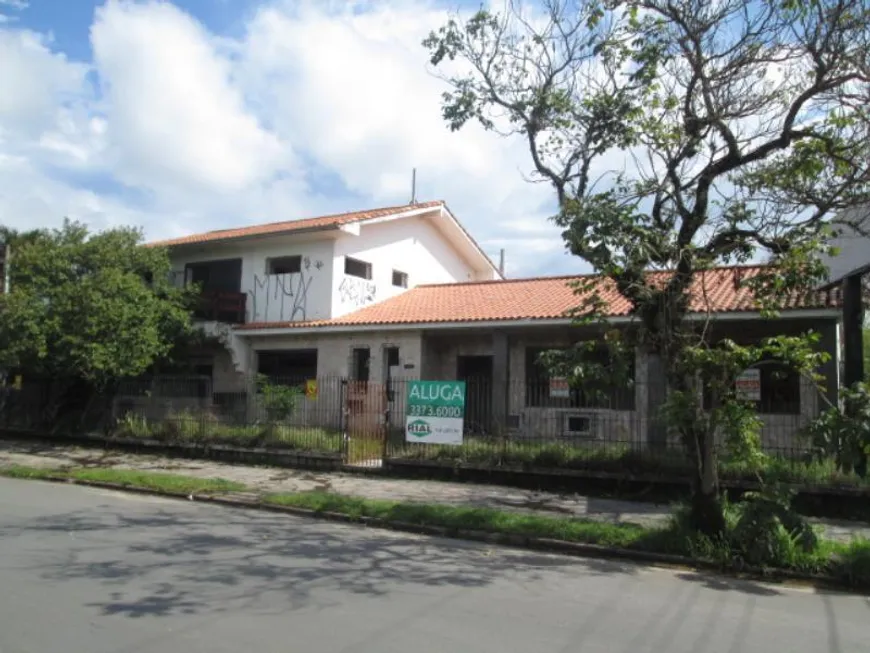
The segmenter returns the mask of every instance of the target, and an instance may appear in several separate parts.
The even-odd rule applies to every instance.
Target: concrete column
[[[509,368],[510,354],[509,339],[506,333],[494,330],[492,337],[493,363],[492,386],[492,409],[493,429],[496,434],[505,434],[507,429],[509,403],[508,399],[510,375]]]
[[[825,379],[823,384],[824,394],[828,401],[836,406],[838,400],[839,378],[840,367],[838,339],[838,326],[836,322],[831,321],[816,329],[821,337],[818,347],[828,353],[831,357],[829,361],[820,367],[818,371]],[[824,405],[819,407],[824,409]]]
[[[639,381],[645,385],[647,394],[646,411],[645,419],[648,426],[648,441],[651,448],[656,449],[663,449],[667,447],[667,426],[660,417],[660,410],[667,397],[667,380],[663,362],[658,354],[647,354],[646,376]]]
[[[843,283],[843,325],[844,347],[844,385],[848,386],[864,380],[863,357],[863,326],[862,275],[858,274],[846,278]]]

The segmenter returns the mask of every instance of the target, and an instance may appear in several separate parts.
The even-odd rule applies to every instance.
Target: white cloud
[[[77,188],[46,175],[32,159],[22,156],[0,154],[0,214],[4,225],[15,229],[24,230],[40,227],[55,228],[61,225],[65,217],[84,222],[96,229],[127,225],[140,226],[144,221],[141,213],[123,202],[85,189]]]
[[[47,38],[28,30],[0,29],[0,117],[0,136],[6,140],[31,137],[39,132],[53,120],[60,107],[81,92],[87,70],[85,66],[68,62],[64,56],[50,51]]]
[[[302,2],[290,10],[275,6],[262,9],[249,24],[241,55],[247,92],[262,99],[262,108],[280,133],[339,176],[350,189],[379,203],[404,202],[409,198],[411,169],[417,167],[419,196],[445,198],[474,234],[484,242],[495,233],[516,238],[522,234],[511,232],[510,221],[539,215],[541,205],[553,196],[548,186],[526,184],[521,173],[530,170],[530,157],[521,140],[504,140],[471,123],[458,133],[449,132],[440,114],[441,93],[447,88],[427,68],[427,53],[420,43],[429,31],[445,23],[447,13],[425,2],[365,2],[366,12],[355,6],[330,7],[328,3]]]
[[[245,105],[244,98],[232,81],[231,62],[217,50],[215,40],[193,18],[167,3],[128,4],[110,0],[96,12],[91,38],[105,99],[110,157],[126,182],[156,189],[185,187],[203,193],[236,193],[268,179],[283,165],[290,162],[290,148],[264,129]]]
[[[211,33],[189,15],[167,2],[109,0],[96,11],[90,33],[94,61],[86,65],[68,61],[37,34],[0,28],[0,45],[15,43],[18,65],[13,73],[0,65],[0,87],[21,90],[14,102],[0,96],[0,212],[18,226],[57,225],[65,215],[88,221],[95,227],[126,223],[143,226],[151,239],[196,231],[409,201],[412,168],[417,168],[419,200],[442,198],[493,257],[506,248],[509,274],[558,273],[578,265],[562,255],[558,230],[546,222],[552,211],[552,191],[545,184],[528,184],[521,176],[530,169],[530,158],[521,140],[504,140],[472,125],[455,134],[448,131],[439,111],[443,83],[430,74],[421,40],[448,16],[428,0],[382,0],[356,3],[307,1],[264,5],[235,30],[236,38]],[[3,136],[19,123],[29,125],[27,138],[15,143]],[[87,70],[93,70],[94,88],[84,82]]]

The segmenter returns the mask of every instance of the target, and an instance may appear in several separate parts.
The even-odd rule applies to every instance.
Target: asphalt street
[[[757,652],[834,653],[870,650],[870,598],[789,588],[626,564],[545,555],[294,518],[281,515],[35,482],[0,479],[0,653],[337,652],[650,653]]]

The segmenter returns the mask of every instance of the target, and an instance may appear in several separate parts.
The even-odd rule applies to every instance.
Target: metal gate
[[[366,381],[345,381],[344,403],[343,456],[345,464],[358,466],[377,467],[381,465],[385,455],[387,431],[387,413],[388,405],[386,388],[383,384]]]

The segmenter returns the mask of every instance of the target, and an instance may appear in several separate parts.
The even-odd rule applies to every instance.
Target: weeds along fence
[[[660,420],[654,407],[657,389],[639,385],[582,392],[532,379],[513,379],[497,388],[490,378],[466,379],[462,445],[429,444],[406,434],[408,379],[392,379],[385,383],[355,381],[340,377],[300,378],[273,378],[264,386],[254,377],[238,380],[230,387],[217,385],[206,376],[164,376],[123,381],[105,392],[48,381],[25,381],[18,387],[0,388],[0,426],[6,430],[59,434],[96,434],[107,437],[155,440],[167,443],[228,444],[243,447],[262,447],[342,456],[346,462],[388,460],[404,464],[466,464],[484,467],[527,467],[595,471],[631,475],[686,476],[689,463],[679,437]],[[799,396],[798,401],[760,404],[763,448],[782,470],[813,466],[815,476],[831,478],[837,474],[830,459],[814,455],[812,444],[802,432],[813,416]],[[729,458],[724,441],[719,441],[725,476],[745,477],[748,472],[737,459]]]
[[[125,380],[105,391],[50,381],[24,381],[18,388],[8,385],[0,389],[0,427],[10,431],[58,435],[82,434],[183,444],[225,444],[243,447],[267,447],[341,455],[344,413],[342,407],[347,384],[341,378],[305,379],[278,378],[263,386],[254,377],[234,388],[216,388],[209,377],[163,377]]]

